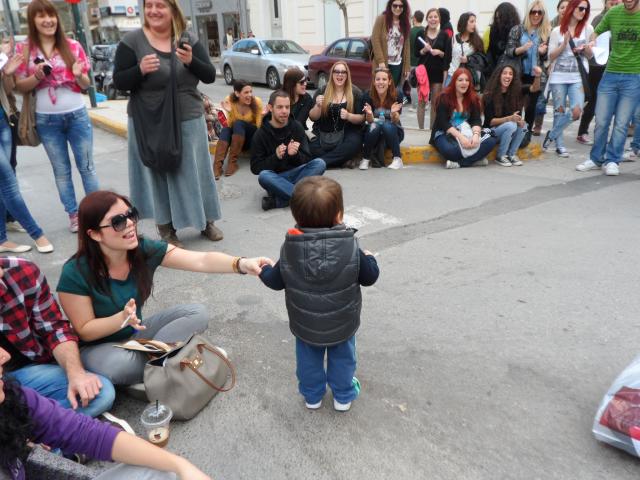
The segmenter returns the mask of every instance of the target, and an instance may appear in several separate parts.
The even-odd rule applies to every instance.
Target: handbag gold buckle
[[[185,359],[180,362],[181,371],[182,370],[183,370],[185,366],[189,366],[191,369],[195,370],[199,369],[203,364],[204,366],[204,361],[202,357],[200,355],[196,354],[196,356],[191,360]]]

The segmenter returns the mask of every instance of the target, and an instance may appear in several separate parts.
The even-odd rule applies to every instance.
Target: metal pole
[[[90,59],[91,53],[88,48],[87,39],[85,34],[84,25],[80,12],[79,6],[76,2],[71,5],[76,31],[76,35],[78,40],[81,44]],[[91,64],[89,62],[89,71],[88,73],[90,81],[90,85],[88,91],[92,109],[97,107],[95,84]]]

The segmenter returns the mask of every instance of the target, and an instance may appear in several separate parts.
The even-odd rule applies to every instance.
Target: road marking
[[[344,219],[344,223],[350,227],[359,229],[366,225],[373,223],[380,223],[387,226],[393,226],[402,224],[402,220],[393,216],[369,207],[365,207],[350,205],[345,208]]]

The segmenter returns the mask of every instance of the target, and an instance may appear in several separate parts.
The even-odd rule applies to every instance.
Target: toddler
[[[269,287],[275,290],[285,289],[285,297],[291,330],[296,338],[296,355],[299,389],[309,409],[320,409],[328,382],[333,394],[335,411],[348,411],[360,390],[360,384],[354,375],[356,367],[355,334],[359,326],[362,301],[360,285],[370,286],[378,279],[379,271],[376,260],[370,252],[360,250],[354,231],[343,224],[343,201],[341,185],[329,178],[320,176],[310,176],[296,184],[290,203],[296,226],[287,232],[279,260],[273,267],[264,266],[259,278]],[[325,371],[325,352],[327,359],[327,366]]]

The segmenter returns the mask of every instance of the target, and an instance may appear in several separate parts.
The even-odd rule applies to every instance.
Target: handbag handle
[[[196,347],[198,352],[202,354],[204,349],[205,349],[218,356],[227,366],[230,369],[232,378],[231,385],[227,388],[217,386],[212,382],[206,378],[199,372],[198,367],[202,364],[202,360],[197,358],[193,360],[183,359],[180,363],[180,370],[183,371],[185,367],[187,367],[209,386],[219,392],[226,392],[232,389],[236,383],[236,376],[235,369],[227,357],[217,350],[204,343],[198,343]]]

